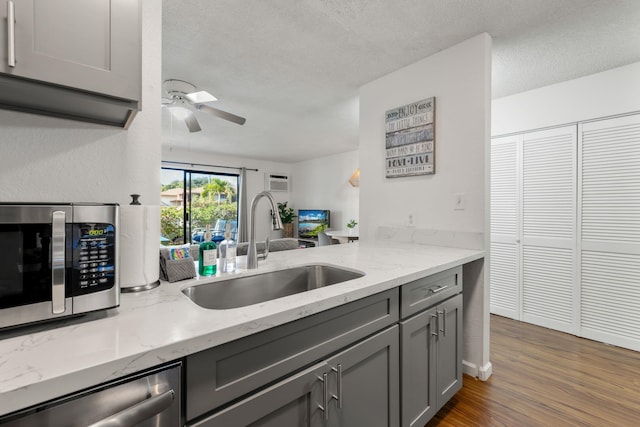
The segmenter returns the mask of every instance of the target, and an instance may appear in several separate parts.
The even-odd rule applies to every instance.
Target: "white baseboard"
[[[482,381],[487,381],[492,374],[492,365],[490,361],[482,367],[470,362],[463,360],[463,372],[468,375],[475,377]]]

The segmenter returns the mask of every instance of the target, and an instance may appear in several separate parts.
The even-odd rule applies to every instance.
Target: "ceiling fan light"
[[[184,107],[176,106],[178,107],[171,107],[170,109],[171,113],[174,118],[179,120],[183,120],[191,114],[191,111]]]
[[[186,99],[195,104],[217,101],[217,98],[208,92],[206,91],[195,92],[186,94],[185,97]]]

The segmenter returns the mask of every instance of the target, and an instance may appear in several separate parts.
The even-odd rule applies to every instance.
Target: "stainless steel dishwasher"
[[[154,427],[176,427],[182,425],[181,412],[181,363],[176,363],[151,370],[52,401],[0,418],[0,425],[10,427],[32,427],[36,426],[57,427],[123,427],[127,426]]]

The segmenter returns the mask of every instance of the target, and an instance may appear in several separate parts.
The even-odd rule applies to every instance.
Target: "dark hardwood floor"
[[[609,426],[622,427],[640,426],[640,353],[612,346],[501,317],[491,315],[491,361],[493,365],[493,375],[486,383],[468,376],[464,377],[463,388],[427,425],[428,427],[499,426],[517,427],[532,426]]]

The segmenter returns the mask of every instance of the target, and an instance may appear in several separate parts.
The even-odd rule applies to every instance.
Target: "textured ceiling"
[[[294,162],[356,149],[358,145],[358,88],[364,84],[483,32],[493,37],[493,97],[497,98],[640,61],[640,0],[334,0],[163,0],[163,79],[184,79],[214,94],[219,100],[212,106],[246,117],[246,125],[239,126],[201,112],[195,113],[203,131],[190,134],[183,123],[173,118],[167,108],[163,110],[163,144],[168,147],[287,162]]]

